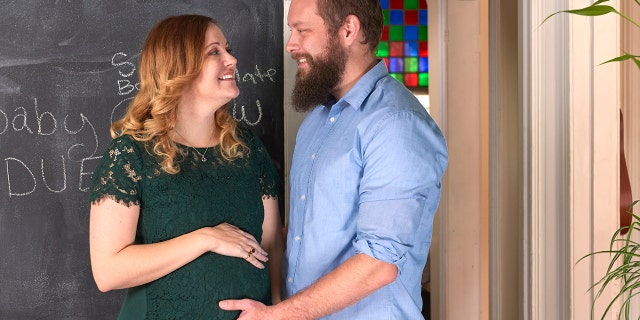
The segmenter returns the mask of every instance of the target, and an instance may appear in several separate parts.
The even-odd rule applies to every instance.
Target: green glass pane
[[[391,76],[402,83],[404,83],[403,74],[399,73],[390,73]]]
[[[418,32],[418,37],[419,41],[428,41],[428,27],[426,26],[420,26]]]
[[[429,85],[429,73],[420,73],[419,76],[419,80],[418,82],[420,87],[428,87]]]
[[[389,25],[389,10],[387,9],[383,9],[382,11],[384,19],[384,25]]]
[[[394,41],[402,41],[404,40],[404,36],[403,29],[404,31],[404,26],[389,26],[389,40]]]
[[[419,5],[418,0],[404,0],[404,8],[407,9],[418,9],[419,7]],[[419,1],[423,1],[425,0],[421,0]]]
[[[384,58],[389,57],[389,43],[385,41],[381,41],[378,45],[378,48],[376,56],[379,58]]]
[[[414,72],[412,73],[418,72],[418,61],[417,57],[408,57],[404,59],[404,72]]]

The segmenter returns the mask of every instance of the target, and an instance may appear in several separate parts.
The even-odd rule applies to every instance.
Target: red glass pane
[[[405,73],[404,76],[404,82],[406,86],[411,87],[417,87],[418,85],[418,75],[415,73]]]
[[[392,57],[400,57],[404,56],[404,42],[391,42],[390,45],[389,51],[389,55]]]
[[[421,57],[428,57],[428,42],[423,42],[421,41],[417,43],[419,44],[418,55]]]
[[[404,7],[404,0],[390,0],[390,8],[393,9],[403,9]],[[423,0],[425,1],[427,0]]]
[[[418,11],[416,10],[409,10],[405,11],[405,18],[404,16],[405,21],[405,25],[417,25],[419,20]]]
[[[380,40],[383,41],[388,41],[389,39],[389,26],[385,25],[384,27],[383,25],[382,35]]]

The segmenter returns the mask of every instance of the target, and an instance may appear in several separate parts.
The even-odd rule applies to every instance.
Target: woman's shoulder
[[[127,134],[123,134],[112,139],[108,148],[105,152],[104,156],[111,158],[114,160],[125,158],[130,160],[142,157],[145,151],[145,146],[144,142],[138,141],[131,136]]]
[[[112,139],[109,149],[118,149],[127,148],[132,149],[136,152],[141,149],[144,149],[145,143],[137,140],[132,136],[127,134],[123,134]]]

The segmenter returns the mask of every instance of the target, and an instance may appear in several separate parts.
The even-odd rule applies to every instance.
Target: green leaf
[[[640,69],[640,60],[637,58],[640,58],[640,56],[636,56],[628,54],[624,54],[624,55],[611,59],[601,63],[599,64],[602,65],[608,63],[615,62],[619,62],[627,60],[632,60],[635,64],[638,69]]]
[[[596,319],[595,306],[596,300],[602,299],[605,289],[614,294],[612,298],[606,301],[605,308],[602,312],[600,320],[607,319],[607,315],[613,313],[617,313],[618,319],[628,319],[631,301],[632,297],[640,296],[640,244],[632,239],[640,230],[640,217],[632,212],[633,207],[640,202],[637,200],[632,203],[627,212],[632,215],[632,221],[629,227],[622,227],[615,231],[611,238],[609,250],[596,251],[588,254],[579,259],[579,262],[586,258],[596,255],[607,254],[610,262],[605,274],[588,289],[594,293],[593,302],[591,306],[591,319]],[[638,61],[640,56],[625,54],[625,55],[612,59],[609,62],[628,60]],[[613,307],[617,302],[621,302],[620,309],[615,312]],[[622,229],[628,229],[627,233],[623,238],[621,234]]]
[[[618,13],[618,11],[612,7],[607,5],[594,5],[580,9],[568,10],[560,11],[562,12],[580,15],[585,16],[598,16],[610,13]]]

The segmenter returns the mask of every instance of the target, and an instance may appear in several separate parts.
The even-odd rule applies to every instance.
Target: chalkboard
[[[234,50],[238,63],[237,80],[241,95],[230,103],[230,111],[239,122],[249,127],[263,139],[281,175],[283,170],[283,0],[227,0],[192,1],[182,0],[78,0],[74,1],[4,0],[0,20],[0,197],[0,319],[115,319],[124,295],[124,290],[100,293],[92,280],[88,246],[89,205],[87,192],[93,171],[110,140],[108,128],[113,120],[121,116],[137,90],[137,63],[144,38],[151,27],[165,17],[180,14],[200,14],[210,16],[218,22]]]

